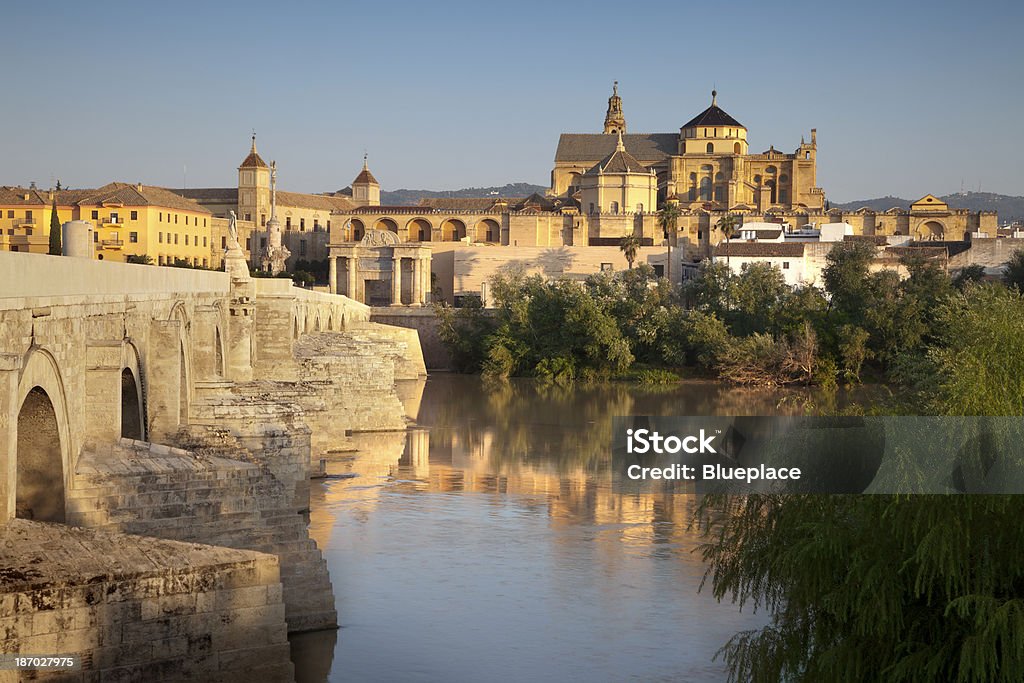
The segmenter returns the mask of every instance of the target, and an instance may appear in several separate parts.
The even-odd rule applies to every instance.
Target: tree
[[[629,269],[632,269],[640,246],[640,240],[634,233],[623,237],[620,241],[620,249],[627,261]]]
[[[53,202],[52,200],[49,234],[49,244],[48,255],[62,255],[61,230],[61,225],[57,208],[57,192],[54,192]]]
[[[984,280],[985,274],[985,267],[979,264],[971,264],[961,269],[953,280],[953,286],[962,291],[970,284],[975,284]]]
[[[1024,248],[1014,252],[1004,268],[1003,279],[1007,286],[1014,287],[1020,292],[1024,292]]]
[[[681,214],[678,204],[672,201],[667,201],[658,213],[660,225],[663,231],[668,246],[666,271],[667,279],[672,283],[671,266],[671,251],[672,241],[675,239],[677,231],[677,222]]]
[[[723,240],[731,238],[735,229],[740,223],[740,217],[726,213],[714,224],[713,228],[720,232]],[[727,264],[730,262],[727,253]]]
[[[153,258],[146,254],[128,254],[126,257],[126,262],[136,264],[151,265],[153,262]]]

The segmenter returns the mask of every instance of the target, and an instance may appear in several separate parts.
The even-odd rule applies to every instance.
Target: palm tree
[[[640,239],[634,233],[623,237],[620,241],[620,249],[627,261],[629,269],[632,269],[641,243]]]
[[[718,221],[713,228],[721,232],[723,239],[730,239],[735,229],[740,224],[740,220],[738,216],[727,213],[726,212]],[[727,252],[727,266],[729,263],[729,255]]]
[[[658,213],[659,221],[664,233],[668,247],[668,254],[666,270],[667,277],[670,283],[672,282],[671,267],[671,251],[672,241],[676,236],[677,221],[681,212],[676,202],[669,201],[664,204],[662,208]]]

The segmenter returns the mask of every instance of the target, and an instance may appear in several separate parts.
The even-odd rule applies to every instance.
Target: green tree
[[[1013,287],[1019,291],[1024,292],[1024,248],[1014,252],[1005,266],[1003,274],[1003,279],[1007,286]]]
[[[717,230],[721,235],[720,239],[727,239],[731,238],[737,226],[741,224],[741,218],[735,215],[726,213],[714,224],[713,229]],[[726,263],[730,264],[730,258],[727,253],[726,259]]]
[[[744,264],[739,275],[734,278],[727,320],[733,333],[742,336],[758,332],[769,332],[776,317],[780,304],[790,290],[779,268],[767,263]]]
[[[959,290],[964,290],[968,285],[982,282],[985,276],[985,267],[979,264],[971,264],[960,270],[952,282],[953,286]]]
[[[671,267],[672,258],[671,253],[672,244],[676,237],[678,219],[681,215],[681,210],[676,202],[668,201],[663,206],[658,213],[659,223],[666,239],[667,251],[666,276],[670,283],[672,282]]]
[[[152,257],[146,254],[128,254],[126,257],[126,262],[136,264],[151,265],[153,261]]]
[[[623,237],[620,241],[620,249],[627,261],[629,269],[632,269],[640,246],[640,239],[634,233]]]
[[[869,266],[875,255],[875,245],[859,241],[838,243],[826,257],[826,265],[822,273],[823,284],[830,297],[830,308],[847,319],[843,322],[861,325],[863,321],[866,308],[869,304]]]
[[[51,214],[49,232],[49,242],[48,255],[62,255],[61,230],[61,223],[58,215],[57,202],[57,196],[58,192],[54,192],[51,208]]]

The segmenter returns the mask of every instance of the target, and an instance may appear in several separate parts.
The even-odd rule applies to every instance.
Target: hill
[[[961,208],[973,211],[996,211],[999,216],[1000,223],[1019,221],[1024,221],[1024,197],[1003,195],[995,193],[979,192],[962,192],[939,197],[952,208]],[[846,210],[854,210],[864,207],[877,211],[883,211],[895,207],[909,208],[913,200],[889,196],[880,198],[860,200],[843,203],[832,203],[832,206]]]
[[[381,203],[385,205],[398,206],[413,205],[418,203],[420,199],[446,197],[452,198],[493,196],[500,197],[525,197],[535,193],[543,194],[548,188],[543,186],[526,183],[510,183],[503,186],[467,188],[457,190],[439,191],[404,189],[381,192]]]

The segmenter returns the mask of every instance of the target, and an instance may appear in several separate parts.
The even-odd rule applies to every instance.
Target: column
[[[350,298],[356,301],[360,301],[357,295],[357,281],[358,259],[354,254],[347,257],[347,290],[346,295]]]
[[[392,259],[392,306],[401,306],[401,284],[402,280],[401,269],[402,261],[401,257],[395,254]]]
[[[337,256],[329,256],[329,292],[333,294],[338,294],[337,265]]]
[[[421,306],[423,302],[422,273],[422,259],[416,258],[411,259],[412,269],[412,291],[410,304],[417,307]]]
[[[422,290],[423,298],[423,303],[426,304],[431,302],[431,274],[430,269],[431,259],[428,257],[423,259],[423,266],[421,269],[421,273],[423,280]]]

